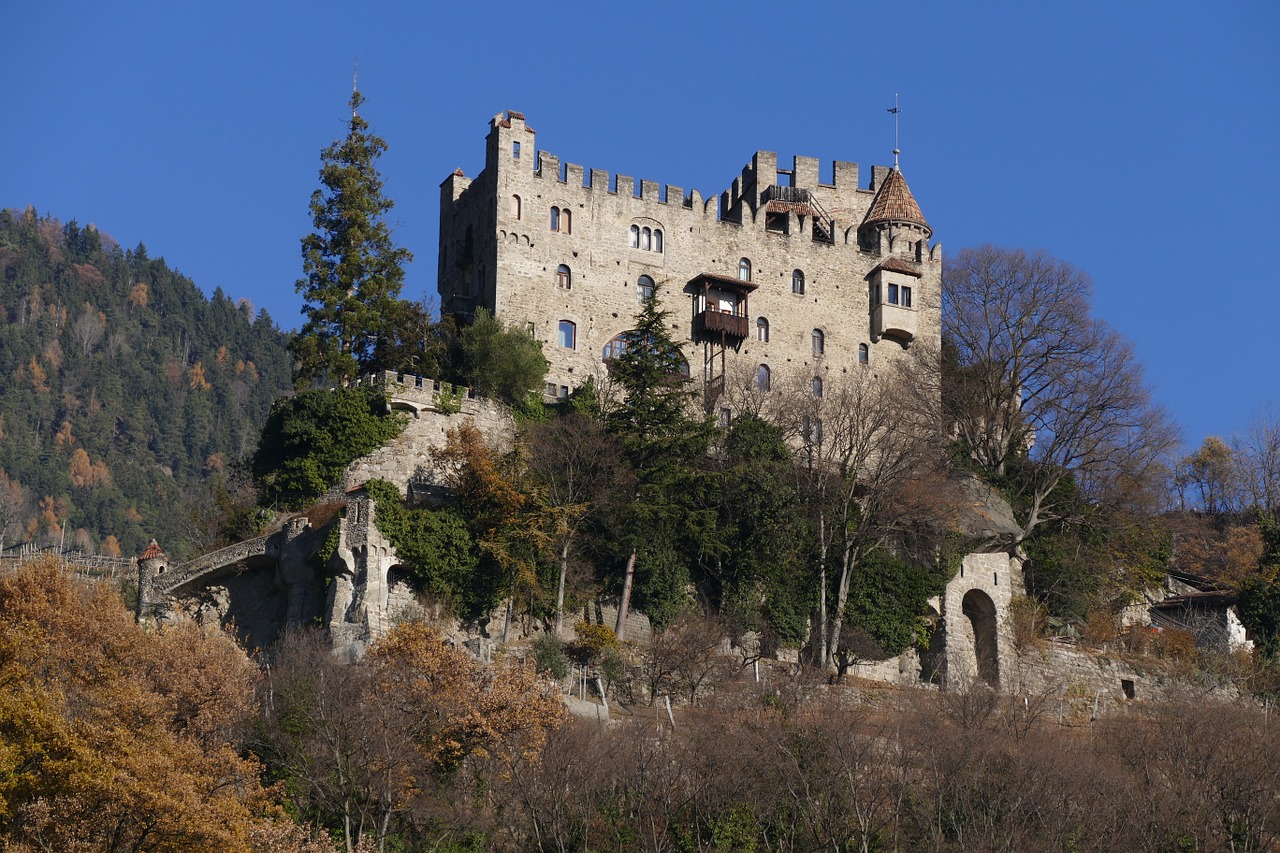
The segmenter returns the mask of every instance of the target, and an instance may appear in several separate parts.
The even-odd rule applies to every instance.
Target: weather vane
[[[894,115],[895,129],[895,142],[893,152],[894,158],[894,168],[896,171],[899,167],[899,120],[900,108],[898,103],[899,95],[895,92],[895,106],[887,111]]]

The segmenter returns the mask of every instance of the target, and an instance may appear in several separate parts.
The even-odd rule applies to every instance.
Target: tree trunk
[[[836,665],[836,653],[838,649],[843,619],[843,613],[851,583],[851,577],[856,561],[854,557],[854,550],[852,546],[846,545],[843,551],[841,572],[837,598],[832,616],[828,647],[824,665]]]
[[[560,570],[558,582],[556,605],[556,617],[555,628],[557,637],[563,629],[563,615],[564,595],[569,549],[569,540],[567,536],[562,545],[560,557]]]
[[[629,602],[633,585],[634,571],[637,554],[634,546],[628,560],[625,573],[623,590],[619,606],[615,632],[618,640],[624,640],[625,624],[629,608]]]
[[[825,513],[819,512],[819,527],[819,586],[818,651],[823,660],[824,667],[827,653],[828,622],[827,615],[826,590],[826,575],[827,569],[828,547],[825,536]]]

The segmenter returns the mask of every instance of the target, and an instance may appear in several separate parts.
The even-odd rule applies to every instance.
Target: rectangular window
[[[520,158],[520,142],[516,141],[517,142],[513,142],[512,149],[512,154],[514,160]]]
[[[908,308],[912,307],[912,298],[911,287],[905,286],[905,285],[901,287],[901,305]]]
[[[892,305],[898,305],[898,285],[894,284],[888,284],[888,303]]]

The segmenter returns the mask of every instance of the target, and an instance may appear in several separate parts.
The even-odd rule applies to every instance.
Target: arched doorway
[[[996,608],[991,598],[983,590],[971,589],[964,596],[962,602],[962,611],[969,620],[972,626],[978,677],[993,688],[998,687],[999,675]]]

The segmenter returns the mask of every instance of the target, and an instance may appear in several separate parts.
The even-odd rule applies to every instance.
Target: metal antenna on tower
[[[894,169],[898,171],[899,165],[899,156],[900,152],[899,145],[899,119],[900,109],[898,101],[899,97],[898,93],[895,93],[895,106],[887,111],[894,115],[895,125],[895,142],[893,151],[894,159]]]

